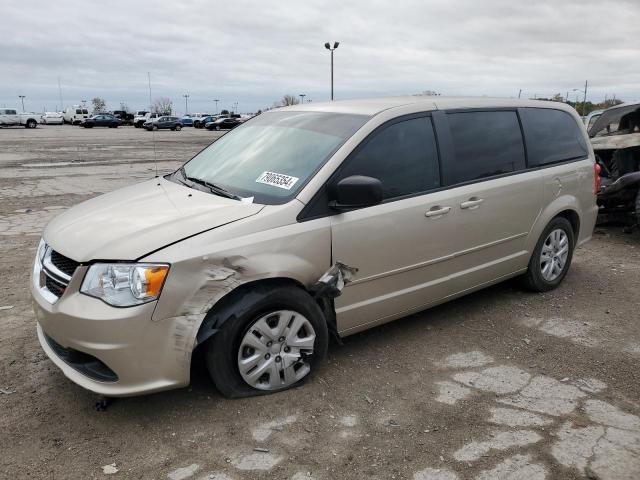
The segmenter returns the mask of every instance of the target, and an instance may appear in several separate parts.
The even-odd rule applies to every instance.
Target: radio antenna
[[[155,177],[158,177],[158,172],[157,157],[155,137],[155,130],[152,126],[152,138],[154,154]],[[149,112],[153,111],[152,110],[152,92],[151,87],[150,72],[148,72],[148,77],[149,99]],[[151,115],[149,120],[152,120]]]

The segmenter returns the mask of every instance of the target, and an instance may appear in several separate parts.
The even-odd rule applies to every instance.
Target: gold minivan
[[[516,276],[522,276],[527,287],[542,292],[558,287],[568,272],[574,249],[590,239],[596,218],[599,171],[583,125],[573,109],[561,103],[480,98],[408,97],[298,105],[260,114],[212,143],[175,172],[89,200],[61,214],[47,225],[36,254],[31,285],[37,319],[37,334],[43,349],[64,374],[82,387],[107,396],[134,395],[189,385],[193,350],[201,344],[214,385],[228,398],[283,390],[298,384],[317,368],[326,353],[330,333],[344,337]]]

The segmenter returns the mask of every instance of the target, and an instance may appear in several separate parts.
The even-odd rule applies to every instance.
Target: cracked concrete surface
[[[453,453],[453,458],[459,462],[476,462],[482,457],[491,457],[492,450],[516,452],[543,440],[543,434],[552,437],[550,453],[561,465],[577,470],[588,476],[602,480],[636,479],[640,473],[640,418],[594,396],[608,388],[604,382],[595,378],[577,379],[570,383],[568,378],[558,380],[546,375],[533,376],[516,366],[499,365],[477,370],[452,372],[451,377],[454,381],[464,385],[465,395],[443,395],[442,384],[448,385],[447,392],[456,390],[455,384],[447,380],[435,382],[442,389],[435,400],[450,405],[470,395],[472,389],[496,394],[495,402],[509,406],[491,406],[488,422],[515,428],[512,431],[497,430],[490,432],[488,438],[467,443]],[[491,469],[479,473],[478,479],[546,479],[546,468],[532,460],[531,455],[519,454],[505,460]],[[576,412],[584,415],[578,422],[561,420]],[[459,353],[455,358],[465,358],[465,353]],[[538,429],[516,430],[525,427]]]

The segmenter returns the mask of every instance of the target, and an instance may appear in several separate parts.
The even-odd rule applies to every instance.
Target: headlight
[[[124,307],[139,305],[157,299],[160,293],[170,266],[166,264],[145,264],[141,263],[129,264],[124,263],[106,264],[99,263],[91,266],[87,272],[80,290],[84,294],[98,298],[113,306]]]

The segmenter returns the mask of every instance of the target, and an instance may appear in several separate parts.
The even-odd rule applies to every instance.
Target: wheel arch
[[[580,205],[575,197],[569,195],[565,195],[557,198],[552,202],[541,212],[530,233],[526,243],[526,248],[531,256],[540,236],[546,227],[554,218],[559,217],[567,219],[573,228],[575,247],[578,243],[581,226],[583,222],[580,214]]]
[[[580,218],[576,210],[571,209],[567,209],[560,212],[552,218],[562,217],[568,220],[571,224],[574,235],[574,242],[576,245],[578,240],[580,229]]]
[[[290,277],[270,277],[245,282],[226,293],[215,302],[211,307],[200,324],[196,336],[196,346],[205,342],[214,335],[215,335],[225,322],[231,319],[242,311],[243,303],[248,304],[247,300],[252,292],[257,292],[278,287],[287,287],[298,288],[310,294],[311,298],[313,297],[307,288],[299,281]],[[323,311],[322,306],[318,303]]]

